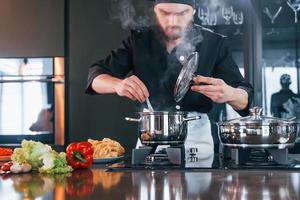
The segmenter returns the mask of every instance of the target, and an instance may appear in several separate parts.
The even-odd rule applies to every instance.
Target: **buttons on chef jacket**
[[[180,110],[182,108],[178,105],[177,105],[174,107],[178,110]]]
[[[185,57],[184,56],[180,56],[179,59],[180,61],[184,61],[185,59]]]

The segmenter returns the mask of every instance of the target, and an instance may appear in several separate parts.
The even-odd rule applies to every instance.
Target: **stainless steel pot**
[[[217,123],[219,132],[219,138],[221,142],[224,146],[237,147],[247,147],[270,148],[277,148],[281,149],[291,147],[293,147],[297,137],[298,127],[298,123],[292,119],[286,120],[278,118],[262,116],[262,108],[256,107],[250,109],[250,116]]]
[[[157,111],[153,112],[138,112],[140,118],[124,118],[128,121],[138,122],[139,137],[142,144],[150,146],[155,145],[163,145],[161,144],[176,145],[183,144],[186,138],[187,134],[187,122],[193,120],[197,120],[201,118],[200,116],[196,116],[188,117],[186,112],[172,112]]]

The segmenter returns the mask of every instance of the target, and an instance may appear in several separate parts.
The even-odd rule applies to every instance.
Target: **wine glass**
[[[300,0],[287,0],[287,3],[290,8],[294,11],[295,17],[295,23],[299,22],[298,21],[298,18],[297,13],[300,9]]]
[[[233,15],[233,23],[236,25],[242,25],[244,21],[244,15],[242,11],[239,13],[234,12]],[[240,29],[239,26],[234,34],[235,35],[243,35],[243,34]]]
[[[266,33],[268,35],[276,34],[277,35],[280,33],[276,31],[275,30],[273,26],[273,25],[275,21],[282,9],[282,6],[280,6],[276,13],[273,16],[272,14],[269,9],[270,8],[265,7],[263,11],[270,19],[271,21],[272,27],[271,31]]]
[[[217,24],[217,14],[213,13],[215,14],[210,14],[207,19],[208,25],[212,26],[216,26]]]
[[[210,12],[209,8],[205,8],[207,9],[199,7],[198,10],[198,18],[202,21],[202,25],[208,25],[208,17],[209,19]]]
[[[231,6],[228,8],[222,8],[222,17],[226,20],[225,23],[226,25],[230,25],[230,20],[233,16],[233,7]]]

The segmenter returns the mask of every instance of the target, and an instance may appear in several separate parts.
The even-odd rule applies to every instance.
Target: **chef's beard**
[[[164,39],[168,41],[172,41],[177,40],[184,37],[187,30],[188,30],[192,23],[192,21],[184,28],[183,28],[179,26],[169,26],[165,28],[162,27],[158,20],[156,20],[157,23],[159,27],[161,32],[163,33]]]
[[[183,32],[184,32],[181,27],[177,26],[168,26],[170,27],[166,27],[163,31],[165,35],[168,40],[175,40],[179,39],[183,36]]]

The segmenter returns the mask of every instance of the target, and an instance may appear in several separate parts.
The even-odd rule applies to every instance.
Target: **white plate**
[[[116,157],[104,158],[95,158],[93,159],[93,163],[98,164],[109,163],[116,162],[124,158],[124,154],[123,156]]]

